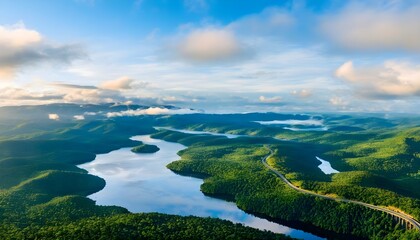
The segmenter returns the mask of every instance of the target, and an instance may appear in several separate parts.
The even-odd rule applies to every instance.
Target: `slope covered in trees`
[[[393,234],[398,234],[402,236],[420,236],[416,231],[406,231],[402,229],[393,222],[392,218],[381,212],[356,205],[336,202],[329,200],[308,196],[297,192],[290,188],[265,169],[259,160],[269,152],[262,146],[269,143],[273,147],[278,148],[279,153],[273,162],[281,170],[286,172],[288,177],[292,179],[302,186],[306,187],[305,176],[310,170],[311,164],[293,163],[294,158],[305,157],[305,152],[297,149],[305,149],[309,152],[308,144],[302,144],[294,142],[279,142],[275,143],[271,140],[260,138],[258,143],[249,138],[227,139],[209,138],[207,143],[202,140],[199,144],[194,144],[194,138],[200,138],[181,133],[169,132],[162,132],[153,136],[164,139],[191,144],[189,148],[180,152],[182,160],[168,164],[168,168],[178,173],[186,175],[201,176],[206,179],[200,189],[206,194],[235,201],[238,206],[246,211],[274,219],[280,222],[298,222],[303,225],[305,229],[322,228],[327,235],[343,239],[353,235],[362,238],[378,239],[387,238],[392,239]],[[396,204],[398,200],[402,200],[400,207],[404,205],[403,209],[410,209],[414,215],[419,208],[415,199],[405,198],[396,194],[394,198],[389,199],[390,203]],[[378,199],[387,199],[390,195],[378,189],[376,191],[365,194]],[[301,169],[301,172],[292,172],[291,169]],[[325,180],[329,177],[317,178],[321,180]],[[306,179],[317,177],[309,175]],[[381,203],[379,200],[373,203]]]
[[[214,236],[227,236],[238,239],[243,237],[242,233],[247,233],[250,238],[282,238],[282,236],[261,232],[213,219],[187,218],[164,215],[147,214],[131,215],[126,209],[115,206],[98,206],[86,196],[102,189],[106,183],[100,178],[90,175],[75,165],[94,160],[96,154],[104,153],[124,147],[135,147],[140,143],[129,139],[133,135],[156,133],[154,137],[187,145],[187,149],[180,152],[183,160],[168,164],[169,168],[178,173],[206,179],[201,189],[205,194],[234,201],[241,209],[289,225],[341,239],[349,238],[392,239],[413,239],[420,238],[417,232],[404,230],[388,217],[379,212],[348,204],[334,202],[299,194],[288,187],[263,167],[259,160],[269,152],[262,146],[269,144],[277,153],[268,161],[296,185],[313,191],[400,209],[420,219],[420,191],[416,186],[420,183],[419,166],[419,133],[418,118],[403,116],[385,119],[377,116],[321,115],[316,116],[268,113],[216,115],[201,114],[169,116],[147,116],[107,118],[102,115],[90,115],[86,121],[74,121],[71,116],[88,111],[105,112],[113,106],[88,106],[81,109],[77,106],[54,105],[39,107],[29,107],[0,109],[2,113],[9,113],[0,116],[0,228],[1,238],[62,238],[66,235],[81,239],[81,235],[98,234],[98,230],[111,236],[122,234],[135,238],[147,238],[156,234],[166,233],[169,237],[177,238],[179,233],[202,239],[211,230],[204,225],[212,226]],[[321,121],[329,129],[325,131],[296,131],[285,129],[283,125],[262,125],[254,121],[288,120],[286,119],[311,120]],[[167,131],[156,131],[152,126],[167,126],[175,128],[218,132],[253,136],[230,139],[221,136],[193,135]],[[330,161],[333,167],[342,173],[327,176],[317,167],[320,163],[314,156],[319,156]],[[46,120],[47,112],[60,112],[64,120],[56,121]],[[28,118],[28,109],[37,113],[33,119]],[[301,129],[309,128],[301,126],[294,126]],[[156,226],[157,222],[162,223],[161,227]]]
[[[98,206],[86,196],[102,189],[106,184],[103,179],[89,174],[75,165],[93,160],[96,154],[108,152],[123,147],[134,147],[140,143],[128,139],[134,135],[145,134],[154,132],[152,121],[147,117],[139,118],[102,119],[98,118],[90,121],[62,121],[19,119],[22,123],[0,121],[0,239],[119,239],[127,237],[133,239],[155,239],[154,236],[171,239],[187,236],[192,239],[217,239],[226,236],[232,239],[288,239],[281,235],[260,231],[217,219],[208,219],[157,214],[130,214],[126,209],[116,206]]]

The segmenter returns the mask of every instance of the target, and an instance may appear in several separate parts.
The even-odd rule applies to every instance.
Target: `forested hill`
[[[226,237],[233,239],[289,239],[285,236],[257,230],[217,219],[178,216],[159,214],[132,214],[122,207],[114,206],[98,206],[86,196],[102,189],[106,184],[104,180],[96,176],[91,175],[75,165],[94,160],[96,154],[108,152],[123,147],[136,147],[139,143],[128,139],[134,135],[154,133],[152,120],[148,117],[110,119],[102,114],[90,115],[90,120],[75,120],[73,116],[81,113],[73,110],[75,105],[61,105],[60,119],[50,119],[48,114],[53,113],[51,106],[34,107],[16,108],[0,108],[0,112],[12,112],[17,115],[3,116],[0,120],[0,239],[157,239],[181,239],[185,237],[192,239],[220,239]],[[39,113],[38,117],[31,118],[28,109]],[[103,105],[91,110],[99,112]]]
[[[189,147],[179,153],[183,159],[167,165],[172,170],[181,174],[205,178],[201,191],[208,195],[233,201],[241,208],[256,215],[274,220],[283,224],[338,239],[398,239],[420,239],[418,231],[408,231],[382,213],[349,204],[333,202],[299,194],[288,188],[261,164],[261,158],[269,153],[263,145],[269,145],[276,153],[268,162],[290,180],[294,185],[323,194],[351,199],[403,211],[419,219],[420,208],[419,129],[419,118],[415,116],[383,116],[379,114],[356,114],[350,115],[328,114],[284,114],[268,113],[234,114],[147,115],[116,117],[109,117],[106,113],[148,108],[144,106],[88,105],[55,105],[0,108],[0,212],[0,238],[5,239],[68,239],[99,238],[103,236],[123,236],[131,239],[164,236],[169,239],[187,235],[192,239],[218,239],[222,238],[243,239],[285,239],[285,236],[259,231],[216,219],[171,216],[162,214],[131,214],[126,209],[116,206],[98,206],[86,196],[102,189],[107,184],[104,180],[81,169],[76,165],[91,161],[100,153],[105,153],[124,147],[130,147],[134,150],[151,152],[159,150],[128,139],[134,135],[151,134],[156,138],[181,143]],[[244,137],[229,139],[219,136],[195,135],[163,130],[156,131],[155,126],[243,135]],[[328,160],[340,173],[329,175],[324,174],[318,167],[320,163],[315,156]],[[32,118],[31,112],[37,113]]]

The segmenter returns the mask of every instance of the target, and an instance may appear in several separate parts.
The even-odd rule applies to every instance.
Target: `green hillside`
[[[274,156],[268,159],[268,163],[276,168],[297,186],[323,194],[347,198],[400,210],[420,219],[420,178],[419,152],[420,146],[420,128],[416,117],[397,117],[385,119],[375,115],[340,115],[324,114],[316,116],[266,113],[217,115],[195,114],[190,115],[121,117],[108,119],[100,115],[92,116],[90,120],[76,121],[70,119],[76,106],[54,105],[45,107],[40,112],[48,112],[52,109],[66,113],[69,118],[58,121],[45,122],[45,115],[40,114],[32,119],[27,117],[26,111],[9,108],[0,110],[18,114],[13,122],[6,118],[0,121],[0,238],[5,239],[33,239],[58,238],[79,239],[106,236],[124,236],[135,239],[166,235],[168,239],[186,235],[193,239],[219,239],[225,237],[236,239],[285,239],[284,236],[255,230],[220,220],[159,214],[130,214],[126,209],[116,206],[99,206],[85,196],[101,190],[107,184],[103,179],[89,174],[75,165],[93,160],[97,154],[105,153],[124,147],[130,147],[142,152],[154,152],[158,150],[156,146],[142,144],[129,138],[135,135],[150,134],[155,138],[183,144],[189,147],[180,152],[181,160],[169,164],[168,168],[179,174],[204,178],[201,190],[206,195],[233,201],[243,210],[286,225],[338,239],[393,239],[398,238],[413,239],[420,238],[417,231],[407,231],[383,213],[355,205],[336,202],[301,194],[289,188],[262,165],[261,158],[268,154],[267,145],[276,152]],[[326,131],[294,131],[286,129],[282,126],[261,125],[254,121],[271,121],[291,118],[303,120],[318,119],[327,127]],[[153,126],[166,126],[175,128],[245,135],[238,138],[228,139],[222,136],[194,135],[165,130],[157,131]],[[330,175],[325,174],[317,167],[320,163],[315,156],[328,160],[341,173]],[[105,111],[111,106],[102,106],[95,109],[94,105],[87,107],[92,111]]]

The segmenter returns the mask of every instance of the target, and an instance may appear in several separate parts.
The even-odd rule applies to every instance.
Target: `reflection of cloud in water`
[[[150,138],[150,136],[136,136],[131,139],[158,146],[161,150],[152,154],[138,154],[132,153],[130,148],[124,148],[105,154],[98,155],[94,161],[79,166],[93,174],[104,178],[108,184],[103,190],[90,196],[100,205],[113,205],[122,206],[133,212],[157,212],[187,216],[191,215],[205,217],[215,217],[232,221],[256,228],[294,235],[301,232],[305,239],[320,239],[312,235],[261,219],[245,213],[233,203],[205,196],[199,189],[203,180],[195,178],[179,176],[167,169],[167,164],[180,158],[176,153],[186,147],[177,143],[172,143]]]
[[[274,232],[281,232],[286,234],[290,234],[293,230],[285,226],[274,223],[264,219],[256,218],[249,218],[243,223],[246,223],[246,225],[251,226],[255,228],[273,231]]]
[[[327,161],[316,156],[316,159],[320,161],[321,163],[322,164],[318,165],[318,169],[319,167],[323,173],[324,172],[326,174],[339,173],[339,171],[333,168],[332,168],[331,164]]]
[[[127,187],[131,187],[129,188],[136,187],[140,187],[138,186],[145,183],[145,181],[143,180],[140,180],[136,181],[127,181],[124,185]]]

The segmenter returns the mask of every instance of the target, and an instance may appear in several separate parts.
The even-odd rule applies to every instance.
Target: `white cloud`
[[[132,84],[134,80],[128,77],[124,76],[113,80],[103,82],[100,86],[101,88],[111,90],[123,90],[130,89],[132,88],[131,84]]]
[[[279,96],[271,97],[271,98],[263,96],[260,96],[259,99],[260,102],[267,103],[278,103],[282,101],[282,98]]]
[[[5,47],[14,48],[18,48],[27,47],[34,44],[41,42],[42,36],[37,32],[33,30],[26,29],[23,23],[19,23],[8,27],[4,26],[0,26],[0,46]]]
[[[355,68],[352,62],[350,61],[345,63],[336,70],[336,76],[346,81],[353,86],[358,93],[366,97],[375,98],[389,98],[413,96],[420,96],[420,65],[413,65],[405,62],[387,61],[381,66],[370,66],[363,68]]]
[[[314,119],[310,118],[312,119],[300,120],[291,119],[285,120],[281,120],[263,121],[254,121],[256,122],[263,125],[281,125],[279,124],[285,125],[289,125],[294,126],[294,125],[313,126],[323,126],[324,124],[322,120],[318,120]]]
[[[60,120],[60,116],[59,115],[54,113],[50,113],[49,115],[48,113],[48,118],[51,120],[55,120],[56,121]]]
[[[32,66],[41,63],[67,63],[74,59],[80,58],[84,56],[83,50],[77,45],[54,45],[49,43],[44,40],[40,33],[34,30],[27,29],[23,23],[19,23],[11,26],[0,26],[0,78],[11,79],[19,68],[28,66]]]
[[[360,4],[351,4],[346,8],[337,14],[328,16],[323,19],[321,23],[321,32],[330,40],[335,44],[343,48],[363,50],[389,50],[400,49],[420,51],[420,7],[419,5],[401,9],[401,8],[392,7],[385,8],[380,5],[373,6]]]
[[[108,87],[111,89],[104,89],[93,86],[89,86],[68,84],[55,83],[49,85],[54,87],[54,92],[62,94],[62,97],[57,101],[61,102],[82,103],[96,103],[94,104],[103,103],[120,102],[126,100],[124,95],[119,91],[115,90],[126,88],[128,83],[123,78],[122,81],[117,81],[109,82]]]
[[[241,45],[236,37],[233,32],[224,29],[208,28],[200,29],[192,31],[189,35],[184,38],[178,46],[178,50],[180,55],[185,58],[189,60],[196,61],[207,61],[222,60],[232,58],[238,56],[241,52]]]
[[[106,113],[107,117],[116,117],[129,116],[150,115],[162,115],[183,114],[188,114],[197,113],[199,112],[191,109],[172,109],[157,107],[151,107],[146,109],[129,110],[118,112],[112,112]]]
[[[80,120],[85,120],[85,119],[84,115],[74,115],[73,118],[74,119],[79,121]]]
[[[60,98],[64,95],[58,93],[50,92],[49,91],[41,92],[32,91],[27,89],[16,87],[7,87],[3,88],[0,88],[0,98],[3,102],[9,100],[20,100],[45,101],[53,100],[59,98]]]
[[[42,81],[38,81],[22,85],[17,83],[2,84],[6,87],[0,87],[0,106],[13,105],[26,105],[59,103],[90,103],[94,104],[107,103],[114,103],[118,102],[129,103],[128,99],[130,98],[125,91],[120,91],[100,88],[93,86],[61,83],[55,82],[51,83]],[[132,84],[135,87],[145,86],[148,84],[144,82],[136,82]],[[121,82],[120,85],[116,84],[116,89],[126,87]],[[137,99],[139,98],[136,93],[132,92],[133,97]],[[155,104],[155,102],[149,104]]]
[[[94,103],[107,102],[113,102],[112,96],[108,95],[107,95],[102,91],[98,89],[72,89],[71,91],[67,92],[63,98],[64,101],[67,102],[77,103],[86,102]]]
[[[90,116],[94,116],[98,114],[95,112],[85,112],[84,115]]]

